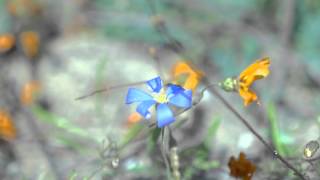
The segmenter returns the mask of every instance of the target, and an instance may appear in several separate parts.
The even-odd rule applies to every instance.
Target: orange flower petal
[[[128,118],[128,122],[132,123],[136,123],[140,121],[142,118],[142,117],[139,113],[135,112],[131,114]]]
[[[244,105],[247,106],[251,103],[258,100],[258,98],[256,94],[252,91],[250,89],[251,84],[256,80],[261,79],[267,76],[270,72],[269,70],[270,60],[267,56],[265,58],[258,60],[245,69],[240,75],[239,78],[239,92],[240,96],[244,99]]]
[[[39,34],[36,32],[30,31],[26,31],[28,32],[22,32],[20,36],[20,40],[23,48],[23,50],[26,56],[30,58],[34,58],[38,55],[39,51],[40,39]]]
[[[16,136],[16,129],[10,116],[6,111],[0,110],[0,136],[5,139],[10,140],[14,139]]]
[[[265,77],[269,74],[269,71],[270,59],[269,57],[265,57],[264,59],[258,60],[254,63],[252,64],[248,67],[242,72],[241,73],[239,77],[239,81],[248,85],[251,85],[253,81],[264,78]]]
[[[185,62],[179,62],[174,65],[172,70],[175,81],[177,81],[182,77],[185,75],[187,75],[187,76],[186,80],[182,83],[180,84],[186,89],[191,89],[193,92],[196,89],[200,81],[204,74],[204,73],[198,70],[193,69],[190,64],[189,64]]]
[[[240,87],[239,89],[239,93],[241,97],[242,97],[244,101],[244,105],[247,106],[251,103],[258,100],[258,98],[256,94],[254,92],[247,88]]]
[[[4,34],[0,35],[0,53],[6,52],[13,48],[15,44],[15,37],[11,34],[7,33],[9,34]]]
[[[35,81],[31,81],[31,82],[25,84],[22,89],[20,97],[21,103],[24,105],[29,105],[33,103],[34,99],[34,95],[39,92],[40,88],[40,87],[39,83]]]

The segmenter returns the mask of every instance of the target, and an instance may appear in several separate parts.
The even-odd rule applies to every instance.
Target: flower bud
[[[305,147],[304,150],[304,155],[306,158],[310,158],[314,156],[314,155],[317,151],[319,148],[319,144],[318,142],[313,140],[313,141],[308,142]]]
[[[226,91],[226,92],[237,91],[238,87],[238,80],[235,78],[234,77],[232,78],[228,77],[230,78],[227,78],[222,82],[219,83],[219,85],[222,89]]]

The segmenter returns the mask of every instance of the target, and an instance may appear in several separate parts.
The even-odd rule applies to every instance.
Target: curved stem
[[[171,174],[169,162],[167,156],[166,149],[166,145],[167,143],[165,139],[165,133],[166,127],[165,127],[161,129],[161,146],[160,150],[165,164],[166,170],[166,172],[168,180],[171,179]]]
[[[320,155],[317,156],[313,158],[304,158],[305,161],[311,162],[315,161],[320,160]]]
[[[140,85],[146,82],[147,80],[143,81],[140,81],[132,83],[122,84],[114,86],[108,87],[107,87],[100,89],[94,91],[82,96],[76,98],[75,100],[81,100],[94,95],[100,93],[109,91],[123,88],[131,86]]]
[[[276,150],[262,138],[248,122],[244,117],[240,115],[240,113],[236,111],[230,103],[221,95],[220,94],[214,87],[208,88],[208,90],[219,99],[245,126],[251,131],[266,148],[278,159],[290,169],[299,177],[304,180],[305,180],[305,177],[295,168],[286,160],[279,154],[278,154]],[[206,82],[206,80],[203,81]]]

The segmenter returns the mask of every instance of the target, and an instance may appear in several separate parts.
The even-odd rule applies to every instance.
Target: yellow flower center
[[[153,96],[156,102],[157,101],[159,103],[167,103],[168,101],[167,96],[164,92],[160,92],[160,93],[153,95]]]

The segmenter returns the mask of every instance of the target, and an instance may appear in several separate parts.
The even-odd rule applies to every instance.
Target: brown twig
[[[100,93],[109,91],[123,88],[127,87],[132,86],[140,85],[146,82],[147,80],[143,81],[140,81],[132,83],[122,84],[114,86],[102,88],[103,89],[99,89],[89,93],[89,94],[84,95],[76,98],[75,100],[81,100],[94,95]]]
[[[304,158],[305,161],[311,162],[315,161],[320,160],[320,155],[318,156],[317,156],[313,158]]]

